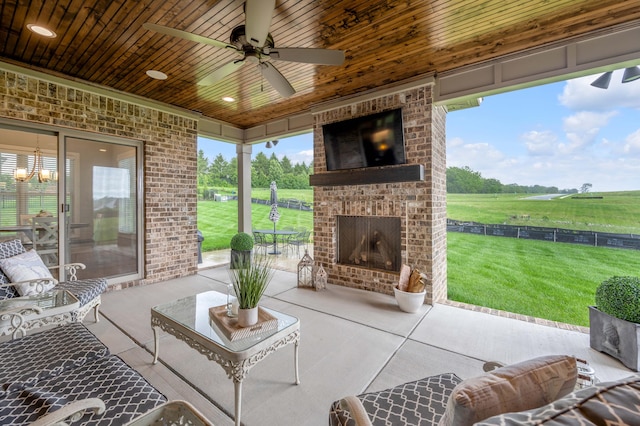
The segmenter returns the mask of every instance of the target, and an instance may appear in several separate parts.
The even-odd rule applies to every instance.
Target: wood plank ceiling
[[[197,86],[197,82],[222,65],[238,57],[231,51],[145,30],[142,26],[147,21],[227,42],[233,28],[244,23],[243,0],[8,0],[0,2],[0,60],[53,74],[100,85],[181,107],[244,128],[303,111],[320,102],[356,93],[430,72],[442,72],[626,22],[640,19],[640,0],[337,0],[278,0],[270,31],[277,47],[313,47],[345,50],[346,59],[342,66],[321,66],[279,61],[272,62],[298,92],[285,100],[264,81],[255,66],[245,65],[213,86]],[[26,26],[31,23],[47,26],[58,34],[55,39],[44,38],[29,31]],[[160,70],[170,77],[164,81],[151,79],[144,73],[150,69]],[[222,96],[232,96],[236,102],[223,102]]]

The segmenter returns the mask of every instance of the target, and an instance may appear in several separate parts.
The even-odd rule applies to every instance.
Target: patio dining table
[[[267,254],[276,255],[281,254],[277,248],[277,241],[279,236],[283,238],[298,234],[298,231],[288,230],[278,230],[274,229],[272,230],[263,229],[259,230],[255,230],[252,232],[271,235],[273,236],[273,251]]]

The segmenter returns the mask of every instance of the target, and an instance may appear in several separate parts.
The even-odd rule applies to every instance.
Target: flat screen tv
[[[323,125],[323,136],[325,149],[327,169],[329,171],[359,168],[406,164],[403,132],[402,113],[401,108],[387,111],[334,123]]]

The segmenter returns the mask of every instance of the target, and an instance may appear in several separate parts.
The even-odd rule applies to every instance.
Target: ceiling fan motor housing
[[[260,50],[261,52],[268,53],[268,50],[274,48],[274,41],[272,35],[269,33],[266,38],[264,46],[260,47],[256,47],[247,41],[246,34],[245,25],[239,25],[232,30],[230,37],[230,43],[235,46],[240,50],[247,52],[255,50]]]

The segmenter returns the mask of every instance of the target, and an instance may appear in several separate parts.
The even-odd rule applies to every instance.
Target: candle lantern
[[[316,291],[318,290],[322,290],[326,289],[327,279],[327,274],[322,265],[320,265],[317,269],[314,279],[314,287]]]
[[[309,254],[308,255],[308,250],[305,250],[305,253],[301,260],[298,264],[298,287],[307,287],[314,288],[313,260]]]

